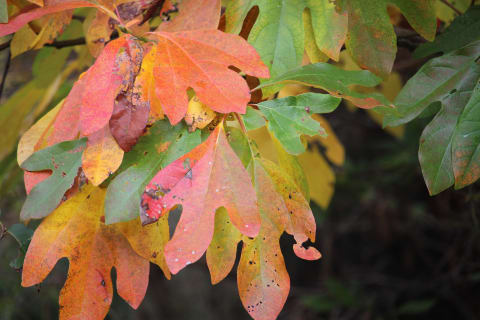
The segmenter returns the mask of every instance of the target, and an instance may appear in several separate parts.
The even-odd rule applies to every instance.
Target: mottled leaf
[[[105,213],[106,223],[108,224],[131,220],[137,218],[140,213],[140,208],[141,196],[146,186],[158,171],[191,150],[201,142],[200,137],[200,132],[188,133],[187,128],[183,123],[172,127],[166,119],[155,123],[139,141],[131,151],[125,154],[125,158],[119,171],[122,172],[109,184],[105,204]]]
[[[207,249],[213,236],[215,210],[220,207],[225,207],[234,226],[245,235],[252,237],[257,235],[260,225],[255,195],[251,179],[243,165],[229,145],[221,123],[206,141],[159,172],[147,187],[143,196],[142,205],[148,205],[147,214],[152,218],[156,218],[176,205],[181,205],[183,210],[172,239],[167,243],[165,250],[168,265],[172,273],[176,274],[187,265],[198,260]]]

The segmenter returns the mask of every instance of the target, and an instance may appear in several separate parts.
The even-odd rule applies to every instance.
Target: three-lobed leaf
[[[41,150],[33,154],[21,164],[22,169],[30,171],[39,171],[48,170],[52,171],[51,176],[35,186],[30,192],[27,197],[21,211],[20,216],[22,220],[26,220],[34,218],[38,219],[47,216],[58,206],[67,190],[72,187],[74,180],[77,175],[82,162],[82,154],[85,148],[86,142],[84,138],[80,140],[66,141]]]

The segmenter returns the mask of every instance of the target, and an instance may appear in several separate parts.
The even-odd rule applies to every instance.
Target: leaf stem
[[[2,97],[6,79],[10,67],[11,55],[11,51],[9,48],[4,69],[0,85],[0,101]]]
[[[234,115],[236,118],[244,134],[247,134],[247,131],[244,123],[243,120],[239,114],[235,112]]]

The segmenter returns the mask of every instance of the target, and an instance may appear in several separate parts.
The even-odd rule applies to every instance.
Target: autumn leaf
[[[113,112],[109,122],[110,129],[113,136],[123,151],[128,152],[136,144],[138,139],[144,132],[148,121],[150,110],[148,102],[144,103],[138,99],[134,99],[132,94],[128,95],[120,94],[116,99]]]
[[[214,228],[214,214],[216,209],[223,206],[227,209],[231,222],[242,234],[252,237],[256,236],[260,227],[256,198],[250,177],[240,161],[229,145],[221,123],[206,141],[159,172],[147,187],[142,200],[143,205],[148,204],[147,213],[152,218],[160,217],[161,213],[177,205],[182,205],[182,213],[172,238],[167,244],[165,250],[168,265],[172,273],[175,274],[189,264],[198,260],[207,249],[212,239]]]
[[[103,205],[105,190],[87,185],[76,195],[64,203],[40,224],[36,230],[27,252],[22,274],[22,286],[28,287],[42,282],[60,258],[65,257],[69,259],[69,270],[66,282],[60,293],[60,319],[102,319],[107,315],[113,296],[113,287],[110,275],[111,269],[115,267],[117,278],[116,286],[119,295],[133,307],[137,308],[143,299],[148,285],[149,267],[149,262],[135,253],[124,236],[114,227],[109,227],[103,224],[102,219]],[[136,238],[140,233],[140,225],[137,223]]]
[[[159,266],[163,272],[167,279],[171,279],[171,275],[167,265],[164,253],[164,247],[170,237],[168,219],[168,213],[154,223],[142,226],[140,218],[127,222],[119,223],[114,225],[115,228],[120,231],[129,242],[134,251],[140,256]]]
[[[153,32],[150,37],[158,43],[154,53],[156,62],[153,68],[153,73],[155,80],[155,91],[164,112],[172,124],[177,124],[186,114],[188,106],[187,88],[192,88],[201,102],[213,110],[222,113],[236,112],[244,114],[246,110],[246,105],[250,99],[250,91],[244,79],[236,72],[227,67],[234,66],[248,74],[265,78],[269,76],[268,70],[261,61],[255,50],[241,37],[216,30],[193,30],[195,31],[171,32]]]
[[[20,215],[22,220],[27,220],[33,218],[39,219],[48,215],[57,207],[65,193],[72,185],[80,167],[82,154],[85,147],[85,139],[71,141],[66,141],[50,147],[41,150],[33,154],[25,161],[21,165],[22,169],[30,171],[37,171],[48,170],[52,171],[52,175],[48,178],[34,187],[29,194],[22,208]]]
[[[0,37],[16,32],[25,25],[30,22],[34,20],[42,17],[46,15],[60,12],[77,8],[86,7],[94,7],[97,5],[88,1],[67,1],[69,0],[57,3],[39,8],[35,8],[21,12],[17,15],[10,18],[8,23],[4,24],[0,24]]]
[[[236,259],[238,243],[242,240],[242,235],[230,221],[227,211],[223,206],[216,211],[213,237],[207,250],[206,256],[207,258],[207,264],[210,272],[212,284],[216,284],[223,280],[230,272],[234,265]]]
[[[126,37],[121,37],[110,42],[105,47],[95,62],[89,69],[84,76],[83,81],[85,82],[80,113],[80,130],[83,135],[89,135],[101,129],[107,125],[111,117],[114,110],[115,99],[120,92],[123,86],[127,86],[134,81],[134,76],[136,67],[134,61],[139,53],[135,52],[138,48],[133,39]]]
[[[290,288],[290,280],[285,265],[279,243],[279,239],[285,228],[288,212],[283,201],[279,196],[272,181],[267,173],[259,163],[255,161],[255,185],[262,224],[258,236],[254,239],[245,239],[237,272],[237,281],[240,298],[244,307],[253,319],[275,319],[280,312],[287,298]]]
[[[216,29],[219,23],[221,10],[221,0],[183,0],[178,6],[179,14],[172,20],[164,22],[158,27],[157,31],[173,32],[190,30],[211,29]]]
[[[188,133],[186,125],[182,124],[171,126],[167,120],[161,120],[156,122],[139,141],[131,151],[125,154],[125,158],[119,170],[119,174],[109,183],[105,204],[105,215],[106,223],[109,224],[131,220],[137,218],[140,214],[140,207],[141,197],[147,185],[157,173],[161,169],[190,151],[201,143],[200,132]],[[142,211],[142,216],[144,219],[145,215]]]
[[[114,172],[118,169],[121,164],[123,159],[124,151],[120,148],[110,132],[110,128],[108,124],[102,129],[88,136],[86,148],[82,156],[82,169],[88,179],[93,185],[98,186]]]
[[[214,120],[217,114],[213,111],[207,106],[200,102],[196,96],[195,96],[190,99],[188,104],[188,108],[185,117],[185,121],[188,126],[190,131],[194,131],[198,128],[203,129],[211,122]]]

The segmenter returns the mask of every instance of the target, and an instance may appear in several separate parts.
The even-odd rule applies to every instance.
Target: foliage
[[[30,50],[38,50],[32,80],[14,94],[2,107],[0,122],[10,130],[1,138],[6,146],[0,156],[6,159],[20,133],[38,119],[23,135],[17,147],[17,162],[23,170],[28,196],[19,216],[24,222],[44,218],[33,235],[23,265],[22,286],[31,286],[42,282],[61,257],[69,258],[68,277],[59,297],[60,319],[103,319],[107,314],[114,294],[110,270],[115,267],[117,293],[135,309],[143,299],[148,286],[149,262],[157,264],[168,278],[205,255],[213,284],[223,281],[235,264],[238,243],[243,242],[236,276],[240,298],[246,311],[255,319],[274,319],[280,313],[289,293],[290,281],[278,240],[284,232],[294,236],[293,252],[304,260],[319,260],[322,254],[315,248],[316,222],[309,205],[310,198],[326,208],[333,191],[334,176],[329,162],[340,167],[344,158],[343,148],[320,113],[334,112],[343,98],[358,107],[380,113],[386,125],[399,126],[419,116],[436,115],[421,136],[419,158],[430,194],[436,194],[453,185],[459,189],[479,179],[480,43],[477,25],[478,7],[473,7],[459,18],[433,43],[421,46],[415,53],[420,56],[444,52],[423,65],[391,103],[381,92],[364,89],[377,87],[391,73],[397,50],[395,30],[386,7],[392,3],[419,35],[432,42],[438,30],[433,0],[294,0],[276,1],[254,0],[226,1],[223,16],[221,0],[183,0],[178,4],[156,0],[14,1],[0,2],[0,36],[8,36],[12,58]],[[327,62],[328,58],[338,61],[344,44],[351,57],[363,70],[348,70]],[[21,253],[14,265],[19,269],[31,234],[17,226],[11,231],[20,244]],[[67,96],[61,94],[60,86],[73,74],[78,77]],[[85,38],[82,47],[61,46],[79,35]],[[312,92],[284,93],[293,83]],[[322,183],[311,179],[310,169],[320,167]],[[324,158],[311,150],[319,145],[327,150]],[[432,304],[405,307],[403,311],[428,307]],[[258,129],[268,133],[261,138],[254,136]],[[460,31],[464,36],[457,39],[452,36]],[[179,220],[174,227],[169,217]]]

